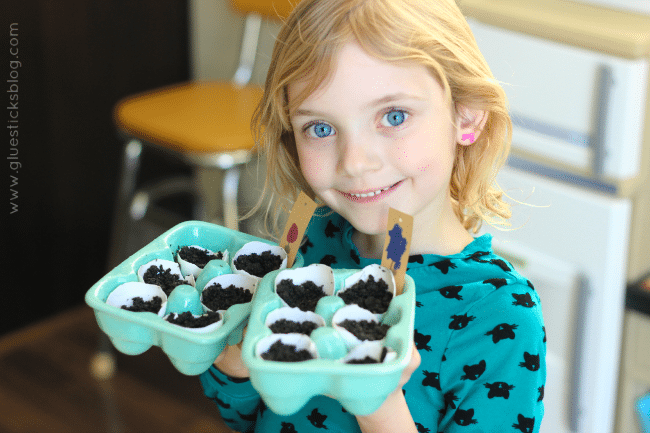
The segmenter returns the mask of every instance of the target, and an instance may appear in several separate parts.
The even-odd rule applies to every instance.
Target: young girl
[[[300,433],[326,430],[330,432],[538,432],[542,419],[545,376],[545,335],[539,298],[532,284],[492,252],[490,234],[473,238],[483,220],[504,224],[510,212],[493,180],[508,151],[511,125],[504,95],[479,51],[467,23],[453,0],[302,0],[287,19],[277,38],[263,96],[255,119],[267,159],[267,191],[294,200],[302,189],[321,205],[310,222],[301,251],[306,264],[323,263],[335,268],[360,268],[380,262],[389,206],[414,216],[408,273],[416,283],[415,343],[410,364],[404,371],[400,385],[374,414],[354,417],[328,396],[317,396],[293,416],[280,417],[268,410],[251,385],[238,346],[228,347],[201,379],[206,395],[216,402],[225,421],[238,431]]]

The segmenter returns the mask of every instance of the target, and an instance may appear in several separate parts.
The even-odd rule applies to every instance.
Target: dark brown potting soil
[[[388,284],[380,278],[377,282],[371,274],[367,281],[360,281],[344,291],[337,293],[344,301],[347,305],[355,304],[376,314],[382,314],[386,312],[393,296],[388,290]]]
[[[362,340],[369,340],[371,341],[380,340],[384,338],[390,326],[385,324],[364,320],[358,321],[347,319],[337,324],[347,330],[359,339]]]
[[[202,328],[219,321],[220,319],[220,315],[218,312],[214,312],[210,311],[198,317],[194,317],[191,312],[187,311],[177,315],[169,315],[166,320],[170,323],[176,324],[183,327],[192,328]]]
[[[162,306],[162,298],[158,296],[154,296],[150,301],[144,301],[142,297],[136,297],[132,298],[132,306],[128,307],[124,305],[120,307],[123,309],[134,312],[149,312],[158,313]]]
[[[143,279],[145,283],[159,285],[168,297],[175,287],[184,284],[188,284],[176,274],[172,274],[171,269],[165,269],[162,265],[157,266],[150,266],[143,275]]]
[[[352,359],[347,361],[346,363],[349,364],[370,364],[379,363],[377,360],[369,356],[364,357],[366,358],[360,359]]]
[[[223,255],[221,251],[214,254],[210,254],[210,253],[195,247],[188,246],[178,247],[177,253],[182,259],[193,264],[202,269],[203,269],[208,262],[212,260],[219,259],[223,259]]]
[[[202,303],[212,311],[222,310],[226,310],[231,306],[236,304],[249,303],[252,299],[252,293],[249,291],[231,284],[231,285],[223,289],[220,283],[216,283],[206,287],[202,293]]]
[[[300,322],[291,321],[286,319],[280,319],[275,322],[269,327],[273,333],[280,334],[293,333],[297,333],[304,334],[309,336],[313,330],[317,328],[317,324],[313,322],[308,321]]]
[[[295,285],[291,279],[282,279],[277,286],[277,294],[291,307],[297,307],[303,311],[315,311],[316,305],[321,298],[325,296],[325,292],[323,290],[323,286],[317,286],[313,281],[306,281],[299,285]]]
[[[305,361],[313,358],[312,354],[306,350],[296,350],[296,346],[284,344],[279,340],[272,345],[271,345],[269,349],[260,356],[266,360],[288,362],[296,362]]]
[[[282,263],[282,259],[280,256],[273,254],[269,251],[265,251],[260,254],[254,253],[244,255],[244,254],[238,256],[234,263],[237,269],[243,270],[254,276],[261,277],[272,271],[279,269]]]

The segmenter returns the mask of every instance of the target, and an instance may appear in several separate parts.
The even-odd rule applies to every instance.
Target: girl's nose
[[[339,171],[350,177],[361,177],[368,172],[379,170],[382,166],[382,163],[379,151],[380,151],[372,141],[366,138],[358,137],[352,139],[344,138],[340,144]]]

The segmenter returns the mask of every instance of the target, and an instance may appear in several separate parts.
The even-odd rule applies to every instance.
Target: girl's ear
[[[456,114],[456,141],[461,145],[471,145],[477,140],[485,125],[488,116],[487,112],[480,110],[473,110],[461,105],[457,105]]]

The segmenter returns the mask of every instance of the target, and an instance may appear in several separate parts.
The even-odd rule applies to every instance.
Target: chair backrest
[[[278,20],[282,18],[286,18],[290,13],[299,0],[230,0],[231,6],[236,10],[243,14],[255,13],[269,19]]]
[[[297,2],[300,0],[229,0],[233,9],[246,16],[243,36],[238,67],[233,77],[232,81],[239,85],[245,85],[249,83],[252,73],[257,54],[261,25],[262,17],[278,21],[287,17],[290,13],[294,6],[291,1]]]

